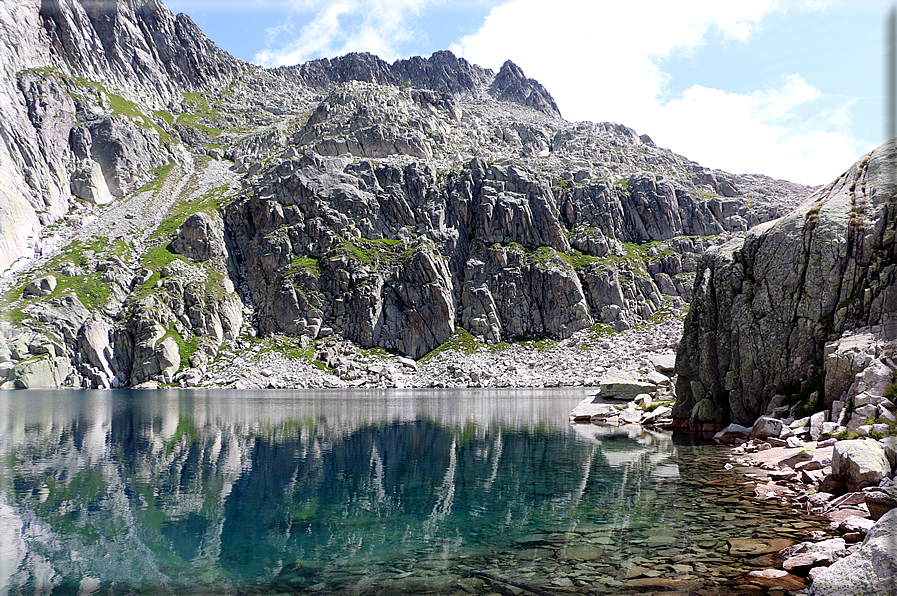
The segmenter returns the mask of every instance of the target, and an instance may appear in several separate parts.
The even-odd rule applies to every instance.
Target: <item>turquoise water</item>
[[[726,460],[720,448],[641,429],[569,424],[567,414],[583,395],[569,390],[277,391],[3,392],[0,404],[0,594],[188,593],[315,594],[638,593],[667,590],[732,594],[744,572],[767,564],[729,556],[727,538],[799,537],[823,526],[765,506],[762,514],[736,476],[721,469]]]

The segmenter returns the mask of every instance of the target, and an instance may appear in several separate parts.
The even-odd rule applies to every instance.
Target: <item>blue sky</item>
[[[883,139],[883,37],[885,15],[892,5],[887,0],[677,0],[631,0],[624,2],[556,0],[169,0],[167,4],[174,12],[186,12],[220,46],[242,60],[272,66],[369,50],[389,61],[448,48],[481,66],[497,69],[508,58],[550,89],[566,119],[620,122],[652,137],[656,142],[706,166],[738,173],[761,173],[808,184],[828,183]]]

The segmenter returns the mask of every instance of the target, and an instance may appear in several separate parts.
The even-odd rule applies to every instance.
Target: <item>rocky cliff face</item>
[[[861,392],[867,380],[857,377],[872,361],[893,356],[897,331],[897,252],[894,235],[897,228],[897,145],[892,141],[871,152],[834,182],[816,192],[795,211],[777,221],[757,226],[745,235],[706,252],[698,268],[694,297],[677,357],[678,393],[676,415],[699,422],[725,422],[750,423],[773,407],[801,399],[815,409],[830,408]],[[882,365],[887,374],[885,388],[890,381],[891,371]]]
[[[336,335],[363,348],[382,348],[418,359],[464,330],[483,344],[543,336],[561,340],[585,329],[620,331],[647,323],[690,300],[697,263],[705,249],[782,214],[810,189],[760,176],[735,176],[701,167],[618,124],[565,122],[549,92],[509,60],[496,74],[445,52],[388,63],[368,54],[352,54],[269,71],[237,61],[211,43],[184,14],[175,16],[156,0],[57,0],[0,7],[4,44],[0,49],[0,271],[7,322],[0,331],[0,382],[10,386],[131,386],[151,381],[200,384],[223,344],[235,351],[258,335],[293,337],[302,357],[315,356],[317,342]]]
[[[161,2],[123,0],[118,2],[63,0],[31,1],[3,7],[0,20],[4,43],[0,50],[0,114],[3,120],[1,149],[3,161],[0,189],[0,270],[8,269],[15,260],[33,252],[39,228],[61,218],[70,209],[73,196],[92,202],[107,202],[149,181],[151,169],[173,160],[166,147],[175,140],[166,129],[165,114],[182,111],[183,93],[224,84],[250,67],[230,57],[205,37],[186,15],[174,16]]]

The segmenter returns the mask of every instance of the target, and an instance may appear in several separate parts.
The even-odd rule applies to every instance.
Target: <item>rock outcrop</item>
[[[814,408],[829,407],[844,396],[857,371],[848,359],[837,355],[839,341],[848,341],[854,332],[868,335],[873,356],[861,364],[867,365],[878,350],[880,358],[892,353],[897,335],[897,251],[894,232],[897,225],[896,181],[893,174],[897,165],[897,144],[893,140],[870,153],[834,182],[816,193],[795,211],[781,219],[755,227],[746,234],[706,253],[698,269],[694,298],[678,353],[676,369],[679,376],[676,416],[706,422],[750,424],[766,411],[774,395],[803,399]]]
[[[0,271],[5,270],[18,258],[34,253],[39,228],[61,218],[69,210],[71,195],[95,203],[105,203],[148,182],[151,170],[172,160],[164,146],[170,135],[150,115],[159,110],[181,111],[182,93],[224,84],[251,68],[220,50],[183,14],[176,16],[157,0],[120,0],[112,2],[81,2],[77,0],[33,0],[2,7],[0,16],[0,110],[0,226]]]

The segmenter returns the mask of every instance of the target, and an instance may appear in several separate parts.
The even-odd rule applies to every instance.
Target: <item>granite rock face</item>
[[[179,110],[183,92],[224,84],[251,67],[230,57],[207,38],[186,15],[176,15],[156,0],[121,0],[113,2],[82,2],[78,0],[31,0],[6,4],[0,13],[0,35],[4,41],[0,50],[0,163],[0,270],[6,270],[17,258],[33,253],[39,228],[61,218],[69,209],[69,197],[73,195],[93,203],[105,203],[149,181],[149,170],[172,160],[164,146],[167,133],[147,115],[156,110]]]
[[[678,398],[675,415],[688,419],[695,405],[704,399],[712,401],[711,414],[717,420],[749,424],[765,412],[772,396],[784,391],[796,394],[843,387],[844,381],[827,384],[825,373],[825,344],[851,332],[864,329],[880,344],[897,340],[897,259],[895,239],[896,204],[893,198],[897,185],[891,173],[897,165],[897,145],[892,141],[871,152],[834,182],[816,193],[794,212],[774,222],[754,227],[744,236],[707,252],[698,268],[694,299],[677,356]],[[825,393],[818,398],[828,405],[841,396]]]

